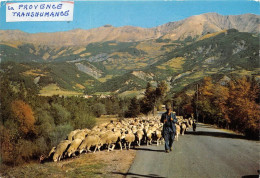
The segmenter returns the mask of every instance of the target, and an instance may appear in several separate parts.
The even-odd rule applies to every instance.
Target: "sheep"
[[[73,140],[79,139],[84,140],[86,136],[86,132],[83,130],[78,131],[73,137]]]
[[[161,130],[157,129],[155,132],[157,145],[158,146],[162,143],[160,142],[162,138],[162,134]]]
[[[176,129],[176,133],[175,138],[177,142],[178,140],[178,139],[181,129],[180,125],[176,124],[175,123]]]
[[[66,153],[68,157],[75,156],[75,153],[82,142],[82,139],[78,139],[78,138],[74,140],[73,140],[70,145],[67,151],[67,153]]]
[[[136,134],[137,130],[138,131],[136,126],[133,126],[132,129],[133,134]]]
[[[126,134],[122,137],[124,137],[124,142],[125,140],[124,145],[126,150],[127,149],[127,145],[128,143],[128,148],[129,150],[131,146],[131,142],[132,144],[135,140],[135,136],[134,133],[129,130],[128,129],[127,133],[124,133]]]
[[[144,128],[144,124],[142,123],[140,123],[138,127],[138,129],[139,129],[143,130]]]
[[[121,130],[118,130],[114,129],[114,135],[118,137],[118,139],[116,143],[118,143],[120,147],[120,150],[122,150],[122,134]]]
[[[52,147],[52,148],[48,155],[48,158],[52,157],[56,150],[56,147]]]
[[[144,133],[142,130],[138,130],[136,133],[136,140],[139,147],[141,144],[141,140],[143,139]]]
[[[192,126],[193,124],[193,119],[191,118],[187,119],[189,120],[189,125]]]
[[[122,128],[123,125],[119,122],[118,123],[117,122],[115,127],[118,128]]]
[[[181,125],[181,134],[184,135],[184,133],[186,130],[186,125],[187,124],[183,123]]]
[[[146,134],[146,141],[148,147],[149,143],[151,146],[152,142],[152,132],[149,128]]]
[[[156,131],[157,129],[157,127],[155,126],[153,126],[149,128],[152,132],[152,133]]]
[[[107,130],[112,130],[114,127],[113,121],[109,121],[111,122],[106,126]]]
[[[92,131],[86,128],[85,129],[81,130],[85,132],[85,135],[87,135]]]
[[[63,140],[65,141],[61,141],[58,145],[53,156],[53,161],[55,162],[60,161],[60,160],[64,155],[65,152],[69,146],[70,146],[71,142],[70,140]]]
[[[149,128],[149,124],[145,124],[143,131],[144,133],[144,141],[147,141],[147,133]]]
[[[188,119],[184,119],[184,122],[182,122],[186,124],[186,130],[188,130],[191,126],[189,124],[189,120]]]
[[[112,152],[113,150],[115,146],[115,145],[119,140],[120,139],[118,134],[111,131],[109,131],[104,134],[100,135],[101,144],[104,145],[102,144],[107,144],[108,146],[108,151],[107,149],[108,153],[111,149]],[[111,146],[112,144],[112,148],[110,148]],[[121,134],[120,135],[121,137]]]
[[[152,117],[132,118],[127,119],[123,119],[119,121],[113,121],[97,126],[90,130],[88,129],[78,129],[73,131],[68,134],[67,140],[61,141],[57,147],[53,147],[49,153],[49,159],[53,159],[53,161],[58,161],[66,156],[70,157],[74,156],[77,152],[81,154],[83,151],[90,152],[90,147],[95,147],[94,152],[99,151],[101,146],[107,146],[107,151],[113,151],[117,143],[120,145],[120,149],[122,150],[122,144],[124,145],[125,149],[129,149],[136,142],[138,146],[141,146],[142,139],[147,145],[151,145],[156,140],[157,146],[160,145],[163,140],[161,131],[164,123],[160,123],[160,117]],[[185,131],[191,126],[192,119],[185,119],[181,116],[177,116],[179,122],[176,124],[176,131],[175,140],[179,141],[178,140],[180,134],[184,135]]]
[[[75,134],[79,131],[81,130],[78,129],[73,131],[72,131],[68,134],[67,139],[71,141],[72,141]]]
[[[177,116],[175,117],[179,120],[183,120],[183,116]]]
[[[84,151],[89,152],[91,152],[90,148],[92,147],[90,146],[95,146],[94,154],[95,153],[97,148],[100,152],[100,146],[101,148],[100,144],[101,144],[99,136],[94,135],[92,136],[88,136],[83,140],[78,149],[80,154]]]

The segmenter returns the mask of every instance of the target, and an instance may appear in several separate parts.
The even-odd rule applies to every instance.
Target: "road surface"
[[[127,178],[138,177],[142,178],[146,177],[189,178],[205,178],[246,177],[244,178],[253,177],[258,177],[259,165],[260,157],[259,142],[245,139],[241,136],[237,135],[218,129],[212,128],[211,126],[198,123],[197,132],[194,132],[190,129],[185,136],[180,136],[178,142],[174,141],[173,151],[169,153],[164,153],[164,145],[158,146],[154,145],[137,147],[137,154],[135,160],[126,176]]]

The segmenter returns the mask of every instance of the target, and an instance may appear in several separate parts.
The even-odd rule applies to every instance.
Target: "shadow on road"
[[[242,139],[246,139],[246,137],[242,135],[238,135],[230,133],[219,132],[215,132],[199,131],[194,132],[192,131],[187,131],[186,134],[189,135],[193,135],[208,136],[218,137],[227,138]]]
[[[243,178],[259,178],[260,176],[260,170],[257,170],[258,175],[247,175],[241,177]]]
[[[259,178],[259,175],[245,175],[247,176],[242,176],[242,178]]]
[[[134,150],[138,150],[147,151],[160,152],[165,152],[165,150],[155,150],[147,148],[134,148]]]
[[[140,177],[138,178],[142,177],[155,178],[166,178],[155,174],[153,174],[145,175],[133,173],[130,172],[126,173],[116,172],[112,172],[112,174],[122,175],[125,176],[129,176],[133,178],[137,178]]]

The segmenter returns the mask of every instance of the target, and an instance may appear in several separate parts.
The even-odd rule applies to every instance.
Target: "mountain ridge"
[[[212,33],[227,29],[231,29],[234,28],[242,32],[259,33],[260,23],[259,25],[260,16],[253,14],[231,15],[224,16],[216,13],[204,13],[206,14],[195,15],[179,21],[171,22],[156,27],[146,28],[131,26],[127,26],[115,27],[111,25],[106,25],[96,28],[86,30],[82,29],[75,29],[61,32],[45,33],[28,33],[18,30],[0,30],[0,42],[19,42],[55,46],[84,46],[91,43],[111,41],[128,42],[135,42],[159,38],[175,40],[183,40],[189,37],[195,38],[200,37],[208,33]]]

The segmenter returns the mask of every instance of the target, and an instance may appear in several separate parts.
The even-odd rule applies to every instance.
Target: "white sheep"
[[[100,151],[101,143],[99,136],[95,135],[92,136],[91,134],[90,136],[88,136],[83,140],[78,149],[80,154],[84,151],[89,152],[91,152],[90,148],[93,146],[95,146],[94,154],[97,149]]]
[[[102,145],[106,144],[108,146],[108,150],[106,151],[110,152],[108,151],[113,151],[114,148],[116,143],[118,142],[121,136],[121,133],[119,136],[118,133],[115,133],[111,131],[109,131],[101,135],[100,136],[101,143]],[[112,148],[109,147],[113,146],[112,147]]]
[[[73,137],[73,140],[78,139],[84,140],[86,136],[86,132],[83,130],[78,131]]]
[[[64,140],[60,142],[57,147],[53,156],[53,160],[54,162],[61,161],[59,160],[63,157],[66,150],[71,143],[72,142],[68,140]]]
[[[82,142],[82,140],[77,138],[78,139],[73,140],[70,145],[68,149],[66,154],[67,154],[68,157],[75,156],[75,153]]]
[[[182,123],[181,126],[181,131],[182,135],[184,135],[184,131],[185,133],[187,127],[185,123]]]
[[[125,149],[130,149],[132,144],[136,142],[138,146],[141,146],[142,139],[148,145],[153,143],[155,140],[158,146],[163,140],[161,131],[164,123],[160,123],[160,117],[153,117],[134,118],[124,119],[120,121],[113,121],[97,126],[90,130],[86,129],[79,130],[79,129],[73,131],[68,134],[68,140],[61,141],[57,148],[53,147],[49,154],[49,159],[53,154],[53,160],[58,161],[65,156],[71,157],[76,155],[74,154],[78,152],[81,154],[83,151],[90,152],[91,147],[95,147],[94,151],[99,150],[102,145],[107,146],[107,151],[112,151],[118,143],[120,146],[121,151],[122,149],[122,144],[124,144]],[[174,125],[176,125],[176,132],[175,139],[178,141],[179,134],[182,133],[183,136],[184,133],[191,124],[192,119],[185,119],[181,116],[177,116],[178,118],[178,123]]]
[[[77,129],[75,130],[70,132],[67,137],[68,139],[68,140],[72,141],[75,134],[79,131],[81,130]]]
[[[139,147],[141,145],[141,141],[143,138],[144,134],[143,130],[138,130],[136,133],[136,140]]]
[[[130,130],[128,130],[126,134],[125,132],[123,135],[124,139],[124,144],[126,150],[128,145],[128,149],[132,148],[131,147],[131,144],[135,141],[135,137],[134,133]]]
[[[146,134],[146,141],[148,147],[149,143],[151,146],[152,142],[152,130],[148,129],[147,133]]]
[[[176,124],[175,123],[176,129],[176,131],[175,138],[177,142],[178,140],[181,129],[180,125]]]
[[[53,147],[50,152],[49,151],[48,158],[49,158],[55,153],[56,149],[56,147]]]
[[[155,132],[157,145],[158,146],[161,144],[162,134],[161,130],[157,129]]]

